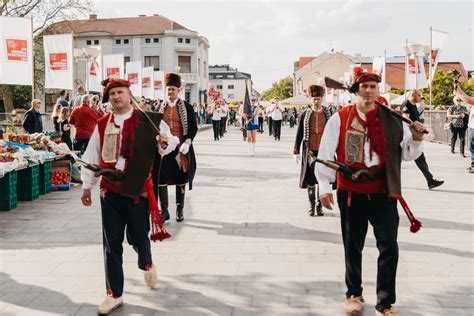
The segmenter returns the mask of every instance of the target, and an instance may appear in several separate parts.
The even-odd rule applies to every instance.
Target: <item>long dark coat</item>
[[[305,139],[305,129],[309,131],[309,124],[310,120],[305,119],[307,115],[313,113],[313,109],[309,109],[302,113],[299,119],[298,129],[297,131],[294,148],[299,155],[300,153],[300,147],[302,147],[301,154],[301,167],[299,185],[300,188],[304,189],[308,187],[308,180],[311,182],[315,181],[315,183],[310,183],[310,185],[317,184],[317,179],[313,178],[314,172],[314,168],[308,165],[308,139]],[[326,121],[330,118],[331,114],[327,107],[323,107],[326,119]]]
[[[156,192],[158,184],[181,184],[188,183],[190,191],[192,188],[192,184],[197,168],[197,164],[193,145],[191,144],[187,157],[189,162],[189,168],[187,172],[183,172],[179,167],[176,161],[177,154],[178,156],[180,144],[174,151],[163,157],[157,155],[155,162],[155,166],[160,166],[160,168],[153,168],[153,180]],[[192,105],[183,100],[178,100],[177,105],[181,123],[184,134],[183,136],[184,140],[189,139],[193,141],[198,131],[198,126]],[[164,113],[168,105],[165,101],[158,109],[158,113]],[[173,181],[169,182],[165,180],[172,179]]]

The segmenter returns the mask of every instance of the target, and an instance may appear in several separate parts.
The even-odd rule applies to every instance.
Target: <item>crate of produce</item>
[[[7,211],[16,208],[17,204],[17,171],[13,170],[5,174],[4,177],[0,178],[0,192],[2,192],[0,195],[0,211]]]
[[[45,162],[39,166],[39,194],[42,195],[50,193],[52,191],[51,182],[51,161],[47,161]]]
[[[39,165],[31,165],[26,168],[17,172],[17,196],[19,201],[30,201],[38,199],[39,195]]]
[[[70,190],[71,174],[71,162],[68,160],[60,160],[51,162],[51,184],[52,190]]]

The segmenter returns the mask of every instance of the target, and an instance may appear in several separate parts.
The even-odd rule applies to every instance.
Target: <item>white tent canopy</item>
[[[286,99],[282,101],[281,102],[282,105],[308,105],[310,104],[310,100],[305,96],[299,95],[300,96],[291,97]]]

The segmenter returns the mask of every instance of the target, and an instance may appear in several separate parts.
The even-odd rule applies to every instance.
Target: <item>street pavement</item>
[[[152,291],[144,285],[142,273],[137,267],[137,256],[129,245],[124,245],[125,305],[112,315],[344,315],[342,305],[345,296],[343,248],[341,242],[338,210],[326,211],[325,217],[309,217],[306,212],[307,205],[306,192],[297,187],[299,168],[291,157],[295,131],[285,126],[282,131],[282,141],[276,142],[266,134],[259,135],[255,157],[249,157],[239,130],[231,128],[222,141],[212,141],[212,130],[201,131],[194,142],[199,164],[193,190],[186,195],[185,222],[177,224],[174,219],[168,224],[173,239],[151,245],[159,280],[158,288]],[[100,212],[98,191],[94,192],[92,208],[83,207],[80,202],[80,186],[68,192],[53,192],[33,202],[21,202],[16,210],[0,213],[0,315],[20,315],[94,315],[105,294]],[[447,145],[424,143],[427,160],[436,178],[447,180],[440,188],[429,191],[422,175],[413,162],[404,162],[402,166],[404,196],[417,217],[423,221],[423,229],[417,234],[409,233],[409,225],[400,207],[399,258],[396,307],[401,315],[473,315],[474,298],[473,283],[473,175],[466,172],[470,159],[451,154]],[[369,228],[363,260],[363,282],[366,305],[365,315],[374,315],[377,252],[372,232]],[[170,189],[170,205],[174,204],[174,189]]]

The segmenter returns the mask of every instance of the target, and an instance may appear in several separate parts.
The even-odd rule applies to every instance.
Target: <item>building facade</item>
[[[229,103],[239,103],[243,102],[245,93],[245,83],[247,83],[248,91],[254,96],[256,92],[252,88],[252,84],[251,75],[247,73],[241,72],[227,64],[223,65],[215,65],[209,67],[209,79],[210,87],[213,91],[218,92],[219,98],[226,100]]]
[[[88,20],[80,20],[66,21],[53,24],[48,30],[47,34],[59,34],[74,33],[74,48],[81,49],[88,46],[100,46],[102,55],[115,54],[124,54],[124,63],[131,61],[142,61],[142,67],[154,66],[154,71],[175,72],[178,67],[184,84],[186,100],[191,103],[197,103],[204,100],[208,85],[208,57],[209,41],[204,36],[200,36],[198,32],[191,30],[165,17],[158,15],[149,16],[141,15],[137,17],[99,19],[97,15],[91,14]],[[75,65],[75,77],[76,85],[84,85],[85,81],[86,61],[78,60]]]

